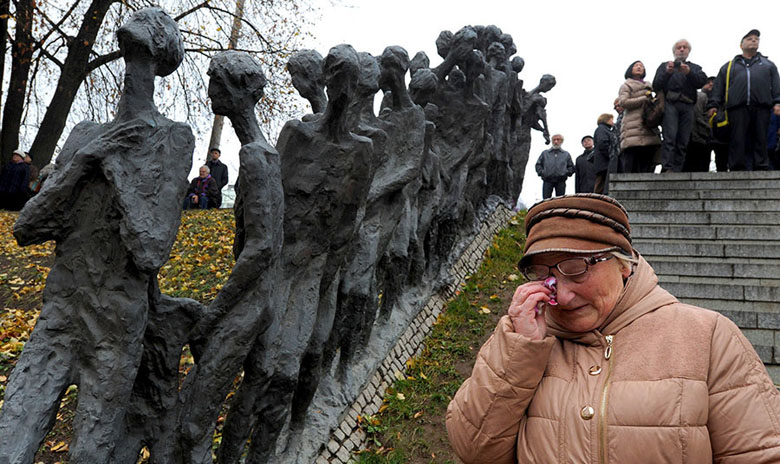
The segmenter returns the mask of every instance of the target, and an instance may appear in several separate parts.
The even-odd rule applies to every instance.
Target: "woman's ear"
[[[624,262],[623,260],[618,260],[621,264],[621,273],[624,280],[628,278],[632,273],[632,269],[633,265],[632,264],[628,262]]]

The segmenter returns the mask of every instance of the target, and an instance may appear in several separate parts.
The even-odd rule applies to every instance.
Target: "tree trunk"
[[[237,0],[232,24],[231,33],[229,40],[228,49],[233,49],[236,47],[244,13],[244,6],[245,0]],[[219,148],[221,144],[221,139],[224,122],[224,116],[220,115],[215,115],[209,144],[207,148],[208,151],[206,157],[207,162],[211,160],[211,148]]]
[[[19,133],[22,117],[26,94],[26,88],[30,69],[33,48],[32,37],[32,29],[33,7],[32,0],[21,0],[17,3],[16,14],[16,28],[14,40],[12,46],[12,65],[7,97],[3,113],[2,133],[0,135],[0,150],[3,165],[10,160],[12,153],[18,146]]]
[[[70,44],[68,54],[63,64],[55,92],[45,114],[35,138],[30,148],[30,154],[37,166],[42,167],[50,162],[57,144],[66,124],[68,115],[78,90],[81,84],[91,70],[88,64],[94,42],[110,6],[119,0],[93,0],[84,16],[78,34]]]
[[[4,82],[5,54],[7,45],[8,25],[8,19],[10,11],[10,0],[0,0],[0,83]],[[0,102],[2,99],[2,86],[0,86]]]

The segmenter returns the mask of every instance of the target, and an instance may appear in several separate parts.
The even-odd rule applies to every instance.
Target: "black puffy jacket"
[[[776,65],[766,57],[759,53],[749,60],[740,55],[734,57],[729,79],[729,95],[726,107],[731,108],[743,105],[755,105],[765,107],[770,107],[776,104],[780,104],[780,78]],[[725,100],[725,92],[728,62],[721,67],[715,81],[713,89],[708,102],[708,108],[720,108]]]
[[[618,138],[613,126],[604,123],[600,123],[594,133],[594,170],[597,174],[608,170],[610,157],[618,146]]]

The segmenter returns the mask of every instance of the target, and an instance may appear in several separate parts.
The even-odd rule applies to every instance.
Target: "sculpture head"
[[[356,91],[358,98],[362,98],[373,97],[380,89],[380,75],[381,73],[379,64],[376,58],[369,53],[361,51],[358,55],[360,70]]]
[[[487,52],[488,48],[491,44],[495,42],[499,42],[502,33],[501,29],[494,25],[489,25],[480,31],[479,37],[479,41],[480,49]]]
[[[325,85],[322,73],[322,66],[323,58],[316,50],[306,49],[294,53],[290,58],[287,64],[287,69],[291,77],[292,84],[302,97],[310,101],[315,114],[323,109],[313,107],[325,104],[324,89]]]
[[[452,31],[445,30],[440,33],[435,42],[437,48],[437,52],[441,58],[446,58],[449,53],[451,44],[454,37]]]
[[[417,105],[425,106],[430,100],[432,95],[436,92],[438,85],[438,79],[434,71],[429,68],[423,68],[414,73],[409,84],[409,92],[412,99]]]
[[[448,75],[447,81],[452,88],[457,90],[461,90],[465,88],[466,84],[466,75],[458,68],[454,68]]]
[[[326,85],[329,102],[342,98],[351,98],[355,91],[360,73],[359,60],[357,53],[352,46],[345,44],[341,44],[330,49],[328,55],[323,59],[322,70],[323,78]]]
[[[388,46],[379,58],[380,73],[380,87],[384,90],[398,90],[395,88],[400,82],[403,86],[403,79],[405,74],[409,68],[409,59],[406,50],[399,46]]]
[[[409,71],[410,69],[410,76],[413,77],[416,72],[421,69],[430,68],[430,61],[428,57],[424,52],[421,51],[416,53],[410,62]]]
[[[504,62],[506,58],[506,54],[504,46],[498,42],[493,42],[488,48],[487,53],[487,57],[490,62],[496,65]]]
[[[516,56],[514,57],[513,57],[511,61],[512,70],[519,74],[523,69],[524,67],[524,60],[522,57]]]
[[[540,79],[540,82],[537,88],[539,92],[546,92],[552,89],[556,84],[556,80],[554,76],[548,74],[544,74]]]
[[[118,29],[117,34],[120,50],[126,61],[142,57],[149,57],[155,63],[155,74],[162,77],[168,75],[177,69],[184,57],[184,50],[182,38],[177,24],[170,16],[161,9],[155,7],[140,10],[134,13],[126,23]]]
[[[454,36],[451,42],[450,53],[452,53],[459,64],[464,60],[467,60],[472,51],[477,47],[478,35],[474,27],[470,26],[465,26],[458,31]]]
[[[505,33],[500,35],[499,41],[504,47],[506,52],[506,56],[509,57],[517,53],[517,49],[515,44],[511,35]]]
[[[247,53],[233,50],[217,53],[212,59],[207,72],[209,79],[208,94],[211,100],[212,108],[216,114],[225,115],[236,114],[246,107],[253,108],[263,95],[267,80],[258,61]]]

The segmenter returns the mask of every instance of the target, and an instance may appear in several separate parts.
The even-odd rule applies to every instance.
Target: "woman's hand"
[[[514,331],[533,340],[541,340],[546,336],[547,328],[544,313],[544,305],[539,304],[549,302],[552,291],[544,286],[542,282],[534,281],[519,286],[516,290],[508,310],[508,314],[513,324]],[[537,306],[541,306],[541,310],[537,312]]]

